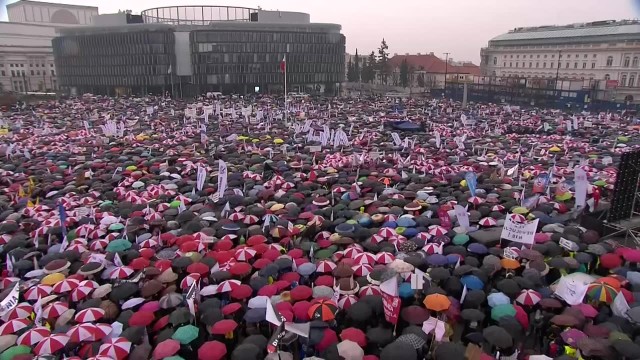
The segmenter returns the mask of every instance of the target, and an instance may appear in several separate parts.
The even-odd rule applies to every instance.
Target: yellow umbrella
[[[243,140],[247,140],[250,138],[244,135],[240,135],[242,136],[238,136],[237,139],[238,140],[245,141]]]
[[[558,152],[562,150],[557,146],[553,145],[555,146],[553,146],[548,150],[552,152]]]
[[[253,144],[254,143],[257,143],[261,140],[257,139],[252,139]]]
[[[284,140],[277,138],[275,140],[274,138],[274,143],[279,145],[284,143]]]
[[[60,273],[54,273],[46,276],[41,280],[41,284],[45,285],[49,285],[52,286],[65,279],[64,275]]]
[[[517,207],[512,210],[512,213],[517,214],[522,214],[520,215],[526,214],[530,211],[527,208],[523,207]]]
[[[129,165],[131,166],[126,167],[126,170],[130,171],[134,171],[137,170],[137,167],[133,165]]]
[[[284,205],[279,203],[278,204],[274,204],[270,209],[272,211],[276,211],[280,210],[284,208]]]

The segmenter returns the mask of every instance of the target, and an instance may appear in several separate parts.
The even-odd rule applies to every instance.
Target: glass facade
[[[345,50],[345,37],[339,33],[301,32],[200,30],[191,32],[190,37],[194,77],[193,81],[202,91],[207,90],[242,93],[251,92],[258,86],[262,92],[273,92],[282,91],[284,86],[284,76],[281,71],[280,64],[286,53],[287,65],[287,79],[288,91],[313,92],[333,92],[336,86],[344,80],[345,68],[344,58]]]
[[[147,31],[101,33],[65,36],[54,38],[52,42],[60,86],[67,88],[75,87],[79,93],[88,92],[99,94],[113,94],[117,92],[132,93],[159,93],[170,86],[171,77],[168,73],[170,64],[175,63],[174,31]]]

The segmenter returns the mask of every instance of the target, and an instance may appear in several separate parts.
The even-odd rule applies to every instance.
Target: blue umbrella
[[[433,254],[427,257],[427,262],[429,265],[438,266],[443,266],[448,264],[449,263],[447,257],[441,254]]]
[[[480,290],[484,288],[484,284],[482,280],[476,276],[474,275],[465,275],[467,276],[463,276],[460,280],[462,284],[467,286],[466,287],[470,290]]]
[[[402,298],[410,298],[414,296],[414,291],[411,287],[410,283],[405,282],[401,284],[400,285],[398,289],[399,295]]]
[[[316,265],[313,263],[305,263],[303,264],[302,264],[297,267],[297,271],[300,275],[304,276],[308,276],[312,274],[316,271]]]
[[[397,220],[397,225],[401,227],[413,227],[417,224],[416,223],[412,218],[408,217],[402,217]]]
[[[408,228],[404,231],[403,236],[408,237],[406,238],[411,238],[417,235],[420,232],[415,228],[412,227]]]
[[[388,221],[384,223],[383,222],[382,227],[394,228],[394,229],[399,226],[397,224],[395,221]]]
[[[489,306],[493,308],[499,305],[503,305],[510,304],[511,302],[510,298],[506,295],[503,293],[499,292],[497,293],[493,293],[488,296],[487,299]]]
[[[353,224],[343,223],[336,226],[335,231],[338,233],[349,233],[353,231],[354,231],[355,227]]]
[[[482,244],[478,243],[471,243],[467,248],[467,249],[469,252],[481,255],[488,253],[488,250],[486,246]]]
[[[460,258],[461,257],[457,254],[448,254],[450,255],[446,255],[446,256],[448,260],[448,264],[456,264]]]
[[[261,321],[264,321],[266,317],[266,308],[250,308],[252,309],[248,309],[244,316],[244,320],[248,323],[257,323]]]

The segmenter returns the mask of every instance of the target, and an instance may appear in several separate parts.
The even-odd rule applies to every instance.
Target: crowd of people
[[[0,238],[2,269],[0,301],[0,360],[38,359],[197,359],[202,360],[313,359],[380,360],[445,359],[640,359],[640,250],[581,222],[590,213],[606,209],[614,190],[618,163],[624,152],[637,151],[640,141],[633,117],[623,113],[565,113],[559,110],[438,100],[373,98],[294,98],[254,97],[200,98],[190,101],[160,97],[105,97],[86,94],[82,97],[15,106],[0,117]]]

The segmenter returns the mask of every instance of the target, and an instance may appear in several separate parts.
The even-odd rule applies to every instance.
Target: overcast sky
[[[387,41],[390,54],[419,53],[433,52],[441,57],[444,51],[457,60],[470,60],[478,64],[480,48],[486,45],[489,39],[516,27],[561,24],[613,19],[626,19],[640,17],[640,0],[401,0],[395,1],[369,0],[231,0],[224,1],[194,0],[47,0],[51,2],[98,6],[101,14],[129,9],[136,13],[148,8],[163,6],[213,4],[252,7],[260,7],[266,10],[298,11],[310,13],[312,22],[325,22],[342,24],[342,33],[347,37],[347,52],[353,53],[357,47],[360,53],[368,53],[377,48],[384,37]]]

